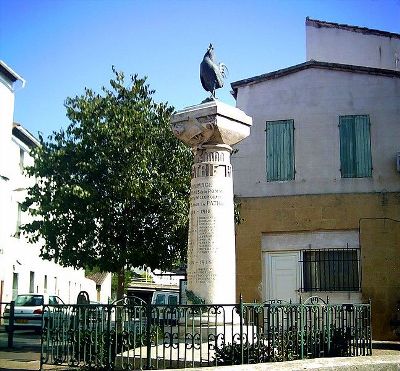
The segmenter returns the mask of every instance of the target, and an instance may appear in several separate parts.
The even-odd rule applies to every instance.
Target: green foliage
[[[120,283],[119,283],[117,274],[112,274],[111,283],[111,297],[114,299],[118,298],[117,297],[118,287]],[[128,287],[134,276],[133,272],[128,270],[124,272],[124,280],[123,284],[124,294],[126,294],[127,290]]]
[[[186,294],[188,301],[192,304],[205,304],[205,300],[202,298],[196,295],[193,291],[189,290],[186,290]]]
[[[281,331],[279,335],[273,336],[269,335],[269,340],[263,339],[253,342],[243,341],[243,345],[239,342],[227,343],[216,347],[215,356],[218,365],[237,365],[242,364],[242,352],[243,354],[243,364],[249,364],[267,362],[278,362],[309,358],[326,357],[343,357],[351,355],[351,349],[352,339],[351,330],[336,329],[332,329],[331,337],[327,336],[325,331],[313,332],[314,338],[308,333],[304,331],[304,336],[310,340],[301,343],[302,339],[298,328],[288,328],[287,330]],[[303,358],[301,355],[301,348],[303,348]]]
[[[142,272],[140,275],[141,278],[147,282],[152,283],[154,282],[153,277],[147,272]]]
[[[232,343],[223,344],[216,348],[215,359],[218,365],[230,365],[251,364],[271,361],[271,357],[270,355],[271,351],[266,345],[259,343],[252,344],[245,341],[243,345],[243,362],[242,359],[242,347],[240,343]]]
[[[70,124],[66,129],[55,132],[45,141],[40,135],[40,146],[33,150],[34,164],[26,173],[37,178],[37,183],[29,189],[24,208],[30,210],[34,217],[34,221],[22,227],[32,242],[42,239],[41,257],[68,266],[114,272],[143,265],[153,268],[167,269],[185,259],[187,234],[191,157],[190,150],[175,138],[170,129],[170,118],[173,108],[164,103],[156,103],[153,99],[153,93],[145,79],[133,74],[126,85],[124,74],[113,69],[114,79],[110,81],[111,89],[103,87],[101,95],[86,87],[83,95],[65,99],[65,105]]]
[[[234,196],[234,217],[235,225],[237,226],[241,224],[244,220],[241,216],[241,202],[240,202],[238,197],[236,196]]]
[[[90,267],[85,267],[85,276],[89,276],[97,273],[101,273],[101,271],[98,267],[94,267],[88,268]]]

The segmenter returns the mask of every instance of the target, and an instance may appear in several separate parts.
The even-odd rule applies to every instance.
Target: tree
[[[70,124],[66,129],[55,132],[46,140],[39,136],[40,144],[33,152],[34,165],[26,169],[29,176],[35,176],[38,182],[28,190],[28,196],[23,206],[34,215],[34,221],[22,227],[32,242],[42,239],[41,257],[63,265],[78,268],[94,268],[118,274],[119,289],[116,297],[123,296],[124,270],[143,265],[153,268],[167,269],[184,260],[186,255],[191,157],[190,150],[173,137],[170,127],[170,116],[174,109],[166,103],[156,103],[153,99],[154,92],[146,82],[146,78],[140,78],[136,75],[130,76],[129,84],[125,84],[124,74],[112,68],[115,78],[110,81],[111,89],[103,87],[101,95],[87,88],[83,95],[66,99],[65,105]]]

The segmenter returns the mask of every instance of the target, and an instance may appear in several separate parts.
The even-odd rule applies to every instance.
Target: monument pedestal
[[[249,135],[252,119],[240,110],[215,100],[200,105],[189,107],[173,115],[171,119],[172,129],[175,135],[186,144],[192,147],[194,152],[194,162],[192,169],[187,271],[188,283],[188,290],[206,304],[232,304],[236,302],[236,269],[235,248],[232,167],[230,161],[232,146]]]
[[[178,331],[179,335],[184,337],[187,333],[196,334],[197,339],[201,339],[201,342],[212,342],[218,340],[216,344],[221,345],[221,343],[232,343],[234,339],[238,339],[240,336],[240,319],[238,313],[228,313],[225,315],[212,315],[205,313],[200,316],[187,317],[179,322]],[[244,326],[241,331],[246,330],[246,326]]]

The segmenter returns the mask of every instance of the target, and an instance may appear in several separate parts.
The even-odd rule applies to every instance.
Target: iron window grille
[[[360,278],[359,269],[360,265],[359,256],[359,250],[354,248],[347,248],[343,249],[324,249],[304,251],[302,255],[303,259],[300,263],[302,264],[302,281],[301,290],[305,292],[314,291],[360,291]]]

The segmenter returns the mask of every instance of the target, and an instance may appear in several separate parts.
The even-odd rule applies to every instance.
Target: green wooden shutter
[[[340,149],[341,171],[342,177],[346,178],[351,177],[370,177],[372,173],[371,146],[370,135],[370,123],[368,115],[353,115],[349,116],[339,116],[340,140]]]
[[[354,121],[355,129],[355,146],[357,150],[356,171],[358,177],[371,177],[372,175],[371,143],[370,134],[370,121],[368,115],[364,115],[362,116],[355,116],[355,123]]]
[[[267,181],[277,181],[290,180],[294,179],[294,124],[293,120],[282,120],[276,121],[267,122],[266,129],[266,147]]]

